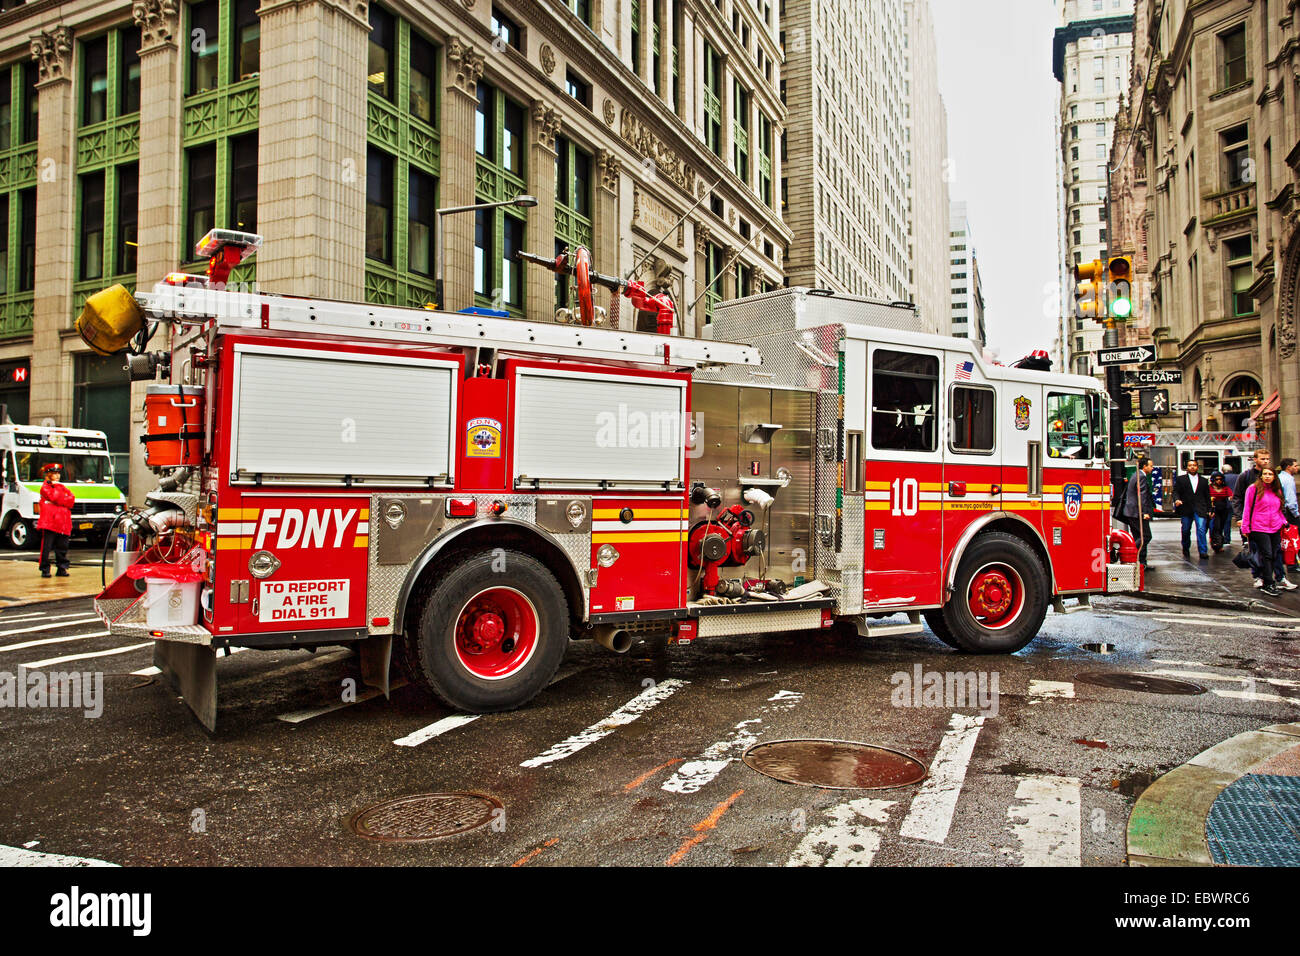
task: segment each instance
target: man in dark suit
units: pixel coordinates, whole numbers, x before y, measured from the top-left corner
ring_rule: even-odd
[[[1155,504],[1152,491],[1151,476],[1155,463],[1148,458],[1142,457],[1137,460],[1137,469],[1126,487],[1123,506],[1121,513],[1139,548],[1138,560],[1144,567],[1148,567],[1147,550],[1151,536],[1150,523],[1155,510]]]
[[[1190,559],[1190,532],[1194,523],[1196,531],[1200,559],[1208,559],[1207,524],[1211,509],[1208,480],[1199,474],[1199,462],[1194,458],[1187,461],[1185,474],[1177,478],[1174,483],[1175,513],[1181,520],[1181,540],[1183,556]]]

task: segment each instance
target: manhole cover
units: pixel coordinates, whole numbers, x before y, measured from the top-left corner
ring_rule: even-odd
[[[754,770],[784,782],[831,789],[890,789],[919,782],[927,776],[925,765],[910,755],[884,747],[849,741],[803,739],[767,742],[754,745],[743,756],[744,762]]]
[[[414,795],[372,805],[352,815],[347,822],[349,829],[357,835],[368,839],[386,842],[418,842],[436,839],[470,831],[488,824],[502,805],[498,799],[484,794],[468,792],[451,792]]]
[[[1194,683],[1168,678],[1125,672],[1086,672],[1075,676],[1075,680],[1084,683],[1111,688],[1167,695],[1196,695],[1206,693],[1206,688]]]

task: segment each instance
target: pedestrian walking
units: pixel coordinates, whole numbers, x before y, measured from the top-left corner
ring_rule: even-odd
[[[1222,472],[1216,471],[1211,477],[1209,489],[1212,517],[1210,535],[1210,543],[1213,550],[1217,553],[1230,543],[1233,512],[1232,507],[1232,492]]]
[[[1200,559],[1208,559],[1207,526],[1211,511],[1211,504],[1209,484],[1199,473],[1199,463],[1195,458],[1187,460],[1185,473],[1174,481],[1175,515],[1181,519],[1181,540],[1183,557],[1190,558],[1190,531],[1195,526],[1198,550]]]
[[[1270,454],[1267,450],[1259,449],[1252,455],[1252,464],[1243,471],[1236,482],[1233,494],[1233,506],[1235,520],[1239,527],[1243,516],[1244,498],[1247,491],[1257,481],[1260,468],[1270,464]],[[1256,588],[1262,587],[1263,582],[1253,548],[1249,548],[1249,561]],[[1244,546],[1250,544],[1245,532],[1241,531],[1241,539]]]
[[[1222,468],[1225,483],[1234,494],[1239,476],[1236,473],[1231,464],[1225,463]]]
[[[1137,469],[1128,483],[1124,496],[1122,515],[1139,547],[1138,559],[1144,568],[1148,567],[1147,552],[1151,536],[1150,524],[1155,508],[1154,498],[1152,493],[1151,474],[1154,469],[1154,461],[1145,457],[1139,457],[1137,461]]]
[[[1294,458],[1283,458],[1279,463],[1277,475],[1283,494],[1284,506],[1284,514],[1289,524],[1294,525],[1300,525],[1300,506],[1297,502],[1296,473],[1300,470],[1300,466]]]
[[[1246,490],[1243,505],[1242,531],[1254,550],[1262,582],[1262,592],[1275,597],[1279,594],[1278,585],[1288,590],[1295,590],[1297,586],[1285,578],[1281,556],[1281,530],[1287,524],[1283,511],[1284,504],[1276,471],[1267,464],[1259,468],[1259,478]],[[1275,585],[1275,574],[1279,579]]]
[[[68,548],[71,530],[71,510],[75,500],[71,491],[61,483],[61,467],[56,463],[49,463],[42,468],[44,479],[40,493],[40,510],[36,526],[42,533],[39,566],[43,577],[50,577],[51,554],[57,566],[57,576],[65,577],[69,576]]]

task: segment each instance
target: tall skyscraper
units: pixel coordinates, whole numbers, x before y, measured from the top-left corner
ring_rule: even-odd
[[[1060,333],[1065,368],[1080,374],[1094,373],[1089,354],[1101,346],[1103,329],[1094,319],[1074,316],[1074,265],[1105,258],[1110,247],[1106,217],[1111,143],[1120,94],[1127,90],[1131,65],[1134,0],[1057,0],[1061,9],[1061,24],[1055,32],[1053,46],[1053,73],[1061,86],[1059,127],[1063,177],[1058,205],[1061,248],[1062,289]]]
[[[986,344],[985,305],[979,271],[976,245],[965,202],[953,202],[950,208],[949,262],[950,268],[951,334],[956,337],[973,339],[982,349]]]

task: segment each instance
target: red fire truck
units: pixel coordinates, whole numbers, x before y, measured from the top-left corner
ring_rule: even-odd
[[[718,306],[709,340],[599,326],[591,280],[627,295],[650,328],[672,328],[672,302],[592,271],[584,249],[552,265],[575,273],[582,306],[567,323],[222,290],[227,269],[258,247],[258,237],[218,232],[200,249],[214,258],[209,277],[175,276],[134,297],[119,286],[91,298],[77,328],[101,352],[125,351],[131,375],[150,378],[146,443],[150,464],[165,477],[146,508],[125,516],[111,582],[95,603],[111,633],[155,639],[155,660],[209,729],[216,720],[215,655],[220,648],[306,648],[356,643],[364,679],[387,692],[391,660],[453,707],[479,712],[518,708],[548,684],[573,637],[623,653],[639,635],[666,635],[676,645],[716,636],[819,629],[850,621],[865,636],[930,630],[949,645],[971,653],[1012,653],[1034,638],[1050,605],[1060,612],[1087,607],[1090,594],[1141,588],[1132,539],[1109,528],[1105,398],[1092,378],[988,365],[969,341],[921,333],[914,308],[801,289],[780,290]],[[188,611],[180,587],[197,589],[198,607]],[[150,352],[149,338],[161,327],[166,344]],[[190,616],[164,620],[161,603]]]

